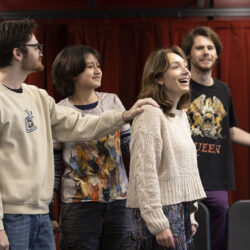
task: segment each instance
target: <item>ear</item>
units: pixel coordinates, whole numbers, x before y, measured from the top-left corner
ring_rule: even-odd
[[[13,56],[13,59],[18,61],[22,61],[21,60],[23,56],[22,51],[21,53],[20,49],[16,48],[14,48],[12,52]]]
[[[163,81],[162,77],[158,77],[156,80],[159,85],[163,85],[164,82]]]

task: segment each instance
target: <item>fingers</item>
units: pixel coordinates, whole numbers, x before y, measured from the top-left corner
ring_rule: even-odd
[[[122,114],[123,119],[125,122],[129,122],[131,120],[137,115],[143,112],[144,110],[141,106],[145,105],[146,104],[152,105],[156,107],[160,107],[159,106],[152,98],[143,98],[145,99],[140,99],[127,111],[123,112],[123,116]]]
[[[0,244],[0,250],[9,250],[9,244],[10,243],[6,242],[2,244]]]
[[[163,246],[169,248],[175,248],[175,246],[173,238],[170,237],[166,239],[158,239],[157,242],[160,246]]]
[[[6,230],[0,230],[0,250],[9,250],[9,243],[7,235],[5,231]]]
[[[123,112],[122,117],[125,122],[128,122],[134,119],[135,116],[143,112],[144,110],[144,109],[139,107],[135,108],[137,107],[132,107],[130,110],[126,111]]]
[[[55,239],[57,239],[57,237],[58,237],[61,230],[60,231],[60,227],[57,227],[56,229],[55,227],[53,231]]]
[[[169,229],[167,229],[162,232],[156,235],[156,239],[158,244],[165,247],[170,248],[174,248],[175,246],[174,241],[171,230]]]
[[[156,107],[159,107],[158,103],[151,98],[146,98],[142,99],[139,99],[136,103],[137,107],[139,107],[143,105],[148,104],[152,105]]]
[[[197,226],[196,225],[192,225],[192,235],[194,236],[196,234],[197,230]]]
[[[169,242],[169,246],[167,247],[171,248],[175,248],[174,240],[172,236],[171,239],[170,237],[168,244]]]

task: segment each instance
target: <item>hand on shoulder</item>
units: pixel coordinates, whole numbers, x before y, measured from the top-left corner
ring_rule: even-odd
[[[134,119],[135,116],[143,112],[144,112],[144,108],[141,106],[146,105],[151,105],[155,107],[159,108],[159,105],[151,98],[147,98],[143,99],[139,99],[128,111],[123,112],[123,119],[125,122],[129,122],[130,120]]]

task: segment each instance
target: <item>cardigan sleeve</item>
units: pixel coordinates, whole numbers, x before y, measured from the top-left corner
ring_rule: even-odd
[[[135,118],[132,127],[131,146],[130,150],[131,154],[131,161],[130,165],[132,176],[135,179],[137,196],[139,199],[139,208],[142,216],[150,232],[155,235],[163,231],[167,228],[169,228],[169,223],[163,211],[161,201],[161,194],[158,177],[158,167],[161,161],[162,142],[161,133],[161,110],[153,107],[145,106],[144,111],[142,114]]]

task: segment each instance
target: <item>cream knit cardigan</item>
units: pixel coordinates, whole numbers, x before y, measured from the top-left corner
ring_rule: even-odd
[[[176,117],[166,116],[161,109],[148,105],[144,105],[144,112],[135,118],[132,125],[132,132],[130,148],[131,156],[130,164],[129,185],[127,200],[127,206],[133,208],[140,208],[141,214],[150,232],[154,235],[163,231],[169,227],[169,223],[161,207],[165,205],[177,204],[183,202],[193,202],[206,197],[200,178],[197,166],[197,160],[196,149],[190,134],[190,129],[186,113],[182,110],[172,110]],[[195,210],[194,205],[191,210]]]

